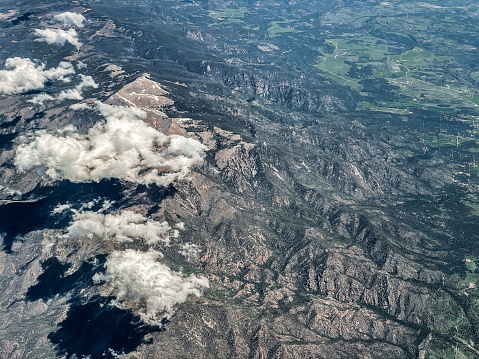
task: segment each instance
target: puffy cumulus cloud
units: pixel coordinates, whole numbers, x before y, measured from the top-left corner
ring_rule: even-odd
[[[207,278],[192,275],[188,276],[174,271],[164,264],[157,261],[161,254],[155,251],[142,252],[129,249],[125,251],[114,251],[107,259],[105,264],[106,270],[104,275],[95,274],[94,281],[106,280],[111,286],[115,288],[118,305],[132,308],[138,311],[144,321],[157,324],[163,318],[169,318],[174,312],[174,306],[186,301],[189,295],[202,296],[202,289],[210,287]]]
[[[54,16],[54,19],[59,22],[62,22],[65,27],[71,26],[75,26],[81,28],[85,25],[83,24],[86,20],[84,16],[80,14],[71,12],[63,12],[65,13],[61,13]]]
[[[59,80],[64,82],[69,83],[71,80],[69,76],[75,74],[75,71],[72,64],[69,62],[60,62],[58,67],[49,69],[48,70],[44,70],[43,73],[47,78],[49,80]]]
[[[64,30],[60,29],[35,29],[35,34],[40,37],[40,38],[35,41],[44,41],[50,44],[54,44],[62,46],[67,42],[68,42],[77,47],[82,46],[78,39],[78,35],[75,29]]]
[[[141,118],[145,116],[144,112],[138,108],[113,106],[97,102],[97,107],[107,120],[98,123],[85,134],[54,135],[40,131],[31,142],[19,145],[15,158],[15,164],[19,170],[29,170],[37,167],[54,180],[67,179],[74,182],[97,181],[108,178],[116,178],[140,184],[149,184],[168,185],[176,180],[184,178],[188,175],[190,167],[202,161],[207,148],[197,140],[176,135],[168,136],[147,125]]]
[[[148,219],[141,214],[129,210],[125,210],[116,213],[104,214],[98,212],[88,211],[75,211],[73,217],[73,222],[68,228],[69,235],[74,238],[79,238],[89,236],[96,236],[101,238],[114,240],[118,242],[132,242],[135,240],[142,240],[149,244],[153,244],[161,242],[168,245],[171,237],[177,237],[177,232],[171,228],[167,222],[159,222]]]
[[[8,58],[5,63],[6,70],[0,70],[0,93],[5,94],[14,94],[26,92],[32,90],[42,89],[47,81],[52,80],[60,80],[68,83],[70,80],[67,76],[76,73],[71,63],[67,62],[61,62],[58,67],[45,70],[45,64],[35,64],[31,59],[27,58],[13,57],[15,58]]]

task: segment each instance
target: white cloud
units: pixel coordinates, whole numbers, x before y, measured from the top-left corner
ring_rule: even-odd
[[[42,89],[48,80],[60,80],[66,82],[70,81],[67,76],[75,73],[73,66],[67,62],[61,62],[58,67],[45,70],[45,65],[43,64],[36,65],[31,59],[27,58],[13,57],[15,58],[8,58],[5,63],[6,70],[0,70],[0,93],[7,94],[14,94],[26,92],[31,90]]]
[[[63,26],[67,27],[70,26],[75,26],[81,28],[84,26],[83,22],[86,21],[85,17],[82,15],[77,13],[67,12],[63,12],[65,13],[61,13],[54,16],[54,19],[58,21],[63,23]]]
[[[74,211],[73,222],[68,228],[69,235],[74,238],[78,238],[96,236],[105,239],[110,239],[119,242],[132,242],[135,240],[142,240],[149,244],[153,244],[161,242],[168,245],[171,237],[174,237],[175,232],[166,221],[162,222],[158,222],[147,218],[141,214],[128,210],[124,210],[116,213],[104,214],[98,212],[88,211]]]
[[[89,209],[93,208],[93,206],[97,205],[100,201],[101,199],[99,198],[97,198],[93,200],[82,204],[80,211],[83,211],[85,209]]]
[[[27,101],[29,102],[38,105],[44,105],[45,102],[54,100],[55,98],[50,95],[45,93],[41,93],[41,94],[36,95],[31,99]]]
[[[88,87],[94,88],[98,88],[98,85],[91,76],[87,76],[80,74],[80,76],[82,80],[80,84],[76,86],[76,89],[80,91],[83,91],[84,88],[90,88]]]
[[[142,110],[136,107],[128,107],[111,105],[107,104],[97,101],[96,104],[99,111],[105,118],[110,119],[138,120],[146,117],[146,113]]]
[[[91,108],[88,104],[84,103],[78,103],[71,105],[69,108],[74,111],[78,111],[82,110],[91,109]]]
[[[38,167],[54,180],[67,179],[73,182],[98,181],[108,178],[117,178],[140,184],[156,184],[165,186],[188,175],[190,167],[201,162],[207,148],[197,140],[176,135],[168,136],[147,125],[142,119],[146,114],[139,108],[112,106],[97,102],[97,107],[107,120],[98,123],[85,134],[72,134],[61,136],[52,135],[44,132],[39,132],[32,142],[22,144],[18,147],[15,158],[15,164],[19,170],[28,170]]]
[[[82,94],[79,90],[75,88],[76,89],[70,89],[61,91],[56,97],[56,99],[61,100],[67,99],[72,100],[82,100],[83,98]]]
[[[185,225],[184,222],[179,222],[175,224],[175,228],[178,228],[179,230],[183,230],[185,229]]]
[[[76,65],[77,68],[79,69],[83,69],[87,67],[88,65],[85,63],[81,61],[78,61]]]
[[[180,250],[177,252],[187,258],[189,260],[196,259],[201,251],[200,247],[198,245],[189,243],[185,243],[180,246]]]
[[[0,20],[1,20],[5,21],[10,19],[18,13],[16,10],[9,10],[5,13],[0,13]]]
[[[67,83],[71,81],[69,77],[68,76],[76,73],[75,72],[75,71],[72,64],[69,62],[60,62],[58,67],[49,69],[44,71],[44,73],[47,77],[48,79],[55,80],[60,80]]]
[[[75,29],[72,28],[68,30],[56,29],[35,29],[35,34],[41,37],[35,41],[44,41],[50,44],[54,44],[62,46],[67,42],[68,42],[77,47],[82,46],[78,39],[78,35]]]
[[[60,204],[55,207],[52,211],[51,213],[54,214],[64,213],[65,212],[71,210],[72,206],[70,203],[65,203],[67,204]]]
[[[129,249],[125,251],[114,251],[107,259],[105,264],[106,270],[105,275],[94,275],[95,281],[107,280],[110,285],[115,288],[118,304],[124,307],[129,307],[139,312],[143,320],[152,323],[159,323],[163,317],[169,318],[174,312],[174,306],[187,300],[188,295],[201,296],[203,288],[208,288],[209,284],[206,278],[193,275],[187,276],[171,270],[168,266],[157,261],[162,254],[156,251],[142,252]]]
[[[44,93],[36,95],[31,99],[27,101],[37,105],[43,105],[47,101],[59,100],[59,101],[67,99],[72,100],[83,100],[83,90],[89,87],[98,88],[98,86],[91,76],[80,75],[81,81],[76,87],[72,89],[62,90],[58,95],[54,96],[49,95]]]
[[[77,131],[77,128],[73,125],[70,124],[65,127],[60,129],[56,129],[56,133],[63,135],[67,133],[73,133]]]

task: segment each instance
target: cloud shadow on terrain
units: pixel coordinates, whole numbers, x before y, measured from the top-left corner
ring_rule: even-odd
[[[3,250],[11,255],[13,243],[18,236],[22,236],[34,230],[66,228],[71,220],[69,212],[55,215],[51,214],[52,210],[59,204],[71,203],[75,209],[81,204],[100,199],[115,201],[114,209],[124,205],[129,205],[122,192],[125,188],[120,180],[113,179],[111,180],[104,180],[98,183],[73,183],[69,181],[63,181],[53,186],[33,190],[24,201],[10,202],[0,206],[0,237],[3,237]],[[163,187],[155,185],[139,185],[133,192],[133,198],[142,204],[157,205],[165,198],[174,195],[177,191],[173,186]],[[101,201],[91,209],[98,210],[101,206]],[[28,200],[29,195],[35,199]]]
[[[126,310],[113,307],[109,303],[112,298],[100,297],[94,297],[89,302],[74,304],[69,309],[66,319],[59,324],[59,329],[55,332],[49,333],[48,338],[56,346],[59,355],[65,355],[67,359],[75,356],[79,358],[83,357],[98,358],[114,358],[110,350],[119,353],[130,353],[143,343],[151,343],[143,338],[151,332],[164,330],[159,327],[144,324],[139,317]]]
[[[49,258],[41,263],[43,273],[37,279],[38,283],[30,287],[26,294],[26,300],[31,301],[35,301],[41,299],[45,301],[52,298],[57,294],[63,296],[74,290],[74,295],[79,293],[81,289],[90,287],[94,284],[92,278],[95,273],[104,271],[103,265],[106,259],[106,255],[95,256],[95,260],[85,262],[73,273],[69,275],[65,275],[71,266],[69,263],[62,263],[55,257]]]
[[[119,180],[110,180],[97,183],[74,183],[67,181],[63,181],[56,185],[34,190],[31,194],[39,200],[32,200],[6,203],[0,207],[0,234],[3,234],[3,250],[7,253],[12,253],[12,245],[16,238],[32,231],[48,228],[53,229],[58,229],[66,227],[69,221],[69,215],[57,216],[52,216],[51,212],[58,204],[71,203],[85,203],[98,198],[105,198],[114,201],[120,201],[122,197],[121,194],[122,186]]]

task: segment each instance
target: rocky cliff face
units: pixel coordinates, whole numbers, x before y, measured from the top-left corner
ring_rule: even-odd
[[[279,150],[245,144],[218,151],[214,163],[209,163],[204,170],[209,176],[195,175],[192,182],[178,191],[185,197],[196,199],[180,206],[173,198],[166,200],[165,209],[179,208],[181,218],[188,218],[187,223],[198,223],[194,230],[197,243],[204,249],[197,263],[204,272],[213,274],[212,280],[227,303],[222,305],[237,311],[237,306],[251,312],[250,316],[261,322],[254,334],[242,334],[249,345],[248,355],[254,357],[307,357],[326,353],[334,357],[344,357],[345,353],[366,357],[375,357],[379,352],[388,357],[416,357],[419,353],[418,345],[431,332],[438,336],[451,336],[451,322],[461,322],[463,332],[472,330],[473,326],[444,283],[445,274],[440,268],[447,252],[438,250],[432,238],[402,223],[391,220],[379,204],[373,212],[357,208],[365,198],[381,198],[385,191],[399,192],[400,188],[393,185],[375,192],[355,165],[341,163],[325,171],[322,165],[302,157],[302,163],[291,158],[296,156]],[[402,178],[407,178],[426,193],[427,187],[402,171],[395,170]],[[293,166],[316,178],[307,182],[289,168]],[[406,197],[417,191],[409,186],[400,195]],[[235,341],[229,344],[233,354],[241,345]],[[448,307],[438,319],[437,311]],[[210,200],[211,193],[216,193],[215,200]],[[384,175],[369,169],[376,176]],[[198,240],[199,236],[212,240]],[[424,263],[418,258],[429,258]]]

